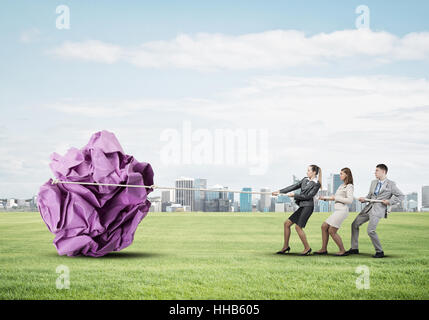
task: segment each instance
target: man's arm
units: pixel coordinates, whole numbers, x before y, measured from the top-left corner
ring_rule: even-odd
[[[295,200],[303,201],[310,200],[316,195],[319,190],[320,186],[320,184],[318,183],[316,184],[315,184],[307,195],[301,193],[299,194],[295,194],[294,196]]]
[[[391,190],[392,195],[390,199],[389,200],[390,205],[395,205],[401,203],[401,201],[403,201],[405,197],[403,193],[400,191],[395,182],[391,181],[392,185],[392,192]]]
[[[302,183],[302,179],[301,181],[294,184],[290,186],[284,188],[278,191],[281,193],[287,193],[291,191],[296,190],[300,188]]]

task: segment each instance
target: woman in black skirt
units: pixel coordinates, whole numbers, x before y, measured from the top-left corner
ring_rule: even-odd
[[[308,255],[312,252],[307,240],[306,236],[303,230],[314,209],[314,198],[321,187],[322,183],[322,175],[321,168],[316,165],[310,165],[307,170],[307,177],[302,179],[301,181],[297,183],[272,193],[275,197],[282,193],[287,193],[287,196],[294,197],[295,201],[299,207],[284,223],[284,245],[282,249],[276,253],[279,254],[283,254],[290,251],[289,243],[290,233],[290,227],[295,223],[295,228],[304,246],[304,250],[300,255]],[[297,194],[290,191],[301,189],[301,193]]]

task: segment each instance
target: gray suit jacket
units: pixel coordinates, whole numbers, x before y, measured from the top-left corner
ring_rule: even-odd
[[[400,191],[395,182],[386,178],[386,180],[383,184],[377,196],[374,193],[376,187],[378,183],[377,179],[372,181],[369,192],[366,198],[371,199],[382,200],[389,199],[390,206],[399,204],[404,198],[404,194]],[[387,218],[387,206],[382,203],[373,203],[369,202],[362,210],[361,213],[367,213],[383,218],[383,217]]]

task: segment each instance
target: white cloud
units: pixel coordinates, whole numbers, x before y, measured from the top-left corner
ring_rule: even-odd
[[[304,32],[293,30],[275,30],[234,36],[216,33],[212,34],[204,33],[198,33],[194,35],[180,34],[175,38],[167,41],[152,41],[144,43],[137,47],[124,47],[99,41],[66,42],[50,51],[54,55],[62,58],[77,59],[107,63],[112,63],[124,61],[143,68],[182,68],[202,70],[230,69],[235,70],[261,68],[283,68],[307,65],[314,65],[335,62],[340,59],[368,58],[377,63],[387,63],[399,60],[429,60],[429,32],[410,33],[402,37],[398,37],[388,32],[377,32],[365,29],[355,29],[316,34],[312,36],[306,36]]]
[[[207,177],[210,184],[218,183],[234,188],[249,186],[256,188],[268,185],[274,188],[289,184],[292,174],[305,175],[304,168],[309,162],[318,164],[324,169],[325,177],[345,166],[351,167],[356,177],[356,193],[360,195],[366,193],[375,163],[386,162],[390,168],[389,174],[406,191],[418,191],[429,179],[429,171],[426,166],[429,153],[427,138],[429,134],[429,80],[388,76],[321,78],[269,76],[253,78],[244,86],[206,97],[190,97],[181,99],[97,100],[68,100],[49,105],[37,112],[45,112],[50,115],[48,126],[54,121],[55,125],[39,132],[33,130],[30,140],[27,132],[0,130],[4,142],[0,155],[0,176],[11,182],[36,181],[44,182],[51,176],[46,162],[50,154],[55,151],[63,153],[69,146],[82,147],[94,132],[104,129],[114,132],[128,154],[132,154],[140,161],[148,161],[153,165],[156,175],[156,184],[170,186],[178,175]],[[182,129],[183,120],[191,122],[193,130],[206,129],[213,133],[215,129],[255,128],[268,129],[271,165],[265,176],[250,176],[247,167],[212,166],[208,165],[174,166],[163,165],[158,152],[164,145],[159,141],[160,133],[167,128]],[[0,194],[10,194],[11,189],[5,184],[0,186]],[[34,185],[23,185],[22,190],[34,190]],[[35,148],[35,141],[44,141]]]
[[[136,129],[143,123],[157,135],[167,127],[179,127],[183,118],[190,120],[194,129],[205,128],[268,128],[273,143],[272,156],[274,162],[288,160],[311,158],[316,154],[320,155],[329,150],[329,157],[341,159],[345,149],[353,158],[365,161],[369,158],[361,153],[361,150],[370,150],[373,157],[387,155],[399,161],[421,163],[422,159],[429,156],[426,146],[426,137],[429,133],[427,125],[429,121],[429,81],[424,79],[384,76],[365,77],[317,78],[293,77],[257,77],[252,79],[247,86],[220,93],[214,99],[198,98],[187,98],[176,100],[167,100],[109,101],[94,101],[86,103],[69,101],[65,104],[51,106],[62,112],[71,113],[76,117],[103,118],[120,121],[128,131]],[[173,118],[173,123],[165,121]]]
[[[62,44],[61,46],[49,51],[49,53],[58,56],[69,59],[78,59],[98,62],[111,64],[119,60],[122,54],[122,49],[118,46],[103,42],[94,40],[91,40],[83,42],[72,42],[68,41]]]

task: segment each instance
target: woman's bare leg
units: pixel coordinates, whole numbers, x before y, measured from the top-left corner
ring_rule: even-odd
[[[320,250],[318,251],[319,253],[327,251],[327,247],[329,239],[329,231],[328,233],[329,226],[330,225],[325,222],[324,222],[321,227],[322,235],[322,246]]]
[[[304,251],[301,253],[304,253],[310,249],[310,247],[307,241],[306,235],[305,234],[303,230],[300,226],[296,225],[295,224],[295,228],[304,246]]]
[[[291,220],[287,219],[284,224],[284,245],[282,249],[283,250],[287,249],[289,245],[290,234],[291,232],[290,228],[293,224],[293,222]]]
[[[338,228],[331,226],[330,226],[328,231],[330,235],[339,248],[341,250],[337,253],[340,254],[341,254],[345,253],[345,249],[341,238],[338,234],[338,232],[337,234]]]

